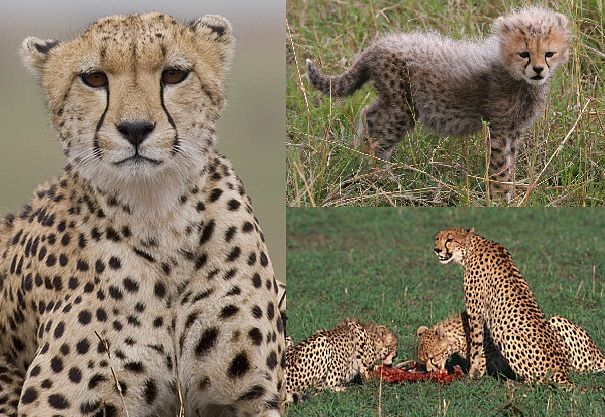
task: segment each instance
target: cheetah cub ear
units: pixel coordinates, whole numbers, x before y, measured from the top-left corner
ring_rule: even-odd
[[[217,15],[207,15],[193,21],[189,24],[189,28],[195,32],[198,37],[203,40],[215,43],[219,46],[219,50],[224,65],[227,66],[230,64],[235,44],[235,39],[232,27],[229,21],[221,16]]]
[[[42,72],[49,57],[52,52],[61,42],[54,40],[44,40],[34,37],[27,37],[23,42],[20,50],[20,54],[25,65],[36,77],[40,77]]]

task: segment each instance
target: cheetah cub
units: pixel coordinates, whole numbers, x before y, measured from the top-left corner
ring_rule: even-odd
[[[161,13],[101,18],[73,40],[66,42],[26,38],[21,53],[29,69],[39,78],[47,99],[51,124],[58,133],[68,163],[62,176],[38,188],[33,199],[18,216],[7,216],[0,229],[0,415],[39,416],[248,416],[279,417],[285,391],[283,372],[285,357],[283,320],[278,310],[278,288],[263,237],[243,186],[226,159],[215,151],[215,124],[225,105],[224,83],[235,41],[230,23],[220,16],[205,16],[185,25]]]
[[[326,389],[342,391],[345,385],[359,375],[365,380],[370,378],[370,373],[373,369],[376,362],[381,361],[389,366],[397,353],[397,337],[386,326],[369,323],[363,323],[355,319],[347,319],[331,330],[321,330],[297,344],[293,344],[290,338],[288,344],[286,366],[286,371],[287,402],[296,402],[300,400],[303,393],[311,388]]]
[[[483,120],[488,121],[490,128],[490,191],[494,197],[504,197],[509,203],[514,196],[515,155],[522,132],[532,124],[544,108],[549,89],[550,79],[557,68],[568,59],[570,35],[567,17],[542,7],[527,7],[498,18],[492,24],[492,35],[483,40],[454,40],[434,32],[396,33],[380,39],[359,54],[350,69],[338,76],[324,76],[311,60],[307,60],[308,77],[312,85],[324,93],[339,97],[350,95],[368,81],[373,81],[378,97],[376,101],[362,110],[354,145],[358,146],[366,136],[372,139],[371,152],[384,160],[389,160],[397,143],[419,122],[431,132],[444,135],[468,135],[481,130]]]

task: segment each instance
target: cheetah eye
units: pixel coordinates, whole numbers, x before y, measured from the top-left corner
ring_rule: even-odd
[[[530,53],[526,51],[525,52],[521,52],[517,54],[522,58],[528,58],[530,57]]]
[[[101,71],[95,71],[93,72],[89,72],[80,74],[80,78],[82,82],[90,87],[95,88],[99,88],[106,87],[108,83],[107,75]]]
[[[183,82],[187,77],[191,70],[186,69],[174,68],[167,68],[162,72],[161,79],[164,84],[177,84]]]
[[[546,52],[545,55],[546,58],[550,58],[554,56],[555,54],[555,52],[549,51],[550,52]]]

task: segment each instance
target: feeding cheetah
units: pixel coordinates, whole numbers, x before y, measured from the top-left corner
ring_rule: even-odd
[[[228,161],[215,150],[215,124],[225,104],[224,86],[235,40],[229,22],[220,16],[205,16],[186,25],[158,12],[142,15],[116,16],[99,19],[82,34],[67,42],[26,38],[21,53],[28,68],[39,78],[47,98],[51,124],[59,135],[68,163],[61,177],[37,189],[34,198],[19,215],[6,217],[0,229],[0,415],[5,416],[279,416],[285,392],[283,369],[285,361],[283,322],[278,310],[277,285],[262,234],[245,190]]]
[[[386,326],[369,323],[363,323],[355,319],[347,319],[331,330],[321,330],[296,345],[289,341],[285,371],[286,377],[287,402],[295,402],[300,400],[303,392],[312,388],[327,389],[338,391],[343,390],[345,385],[359,375],[365,380],[369,379],[375,363],[379,360],[389,366],[397,353],[397,338]]]
[[[463,312],[452,316],[436,324],[430,328],[421,325],[417,330],[418,342],[418,359],[425,364],[429,371],[443,369],[449,357],[455,354],[466,362],[469,355],[468,349],[470,345],[470,332],[467,313]],[[605,372],[605,357],[596,344],[582,327],[561,316],[553,316],[548,321],[549,325],[557,332],[565,344],[568,352],[572,369],[579,372]],[[505,360],[494,345],[488,331],[484,325],[484,334],[483,347],[489,373],[501,373],[514,378]]]
[[[477,235],[474,231],[456,228],[439,231],[435,237],[435,253],[443,264],[454,262],[464,266],[464,291],[466,310],[469,317],[470,345],[468,358],[470,362],[469,375],[474,378],[482,376],[486,369],[486,360],[483,349],[485,333],[484,326],[488,329],[494,343],[513,371],[521,380],[543,382],[550,378],[556,383],[569,384],[568,371],[570,364],[565,345],[555,330],[548,324],[542,311],[539,307],[529,286],[513,262],[508,250],[499,244]]]
[[[385,160],[389,160],[396,145],[419,122],[430,131],[442,135],[468,135],[481,130],[483,120],[490,122],[490,190],[493,195],[503,197],[510,202],[514,196],[514,178],[516,153],[522,132],[532,125],[545,106],[551,77],[558,67],[568,59],[570,36],[569,24],[566,17],[543,7],[527,7],[498,18],[493,23],[491,36],[483,40],[454,40],[434,32],[397,33],[379,39],[356,57],[350,69],[338,76],[324,76],[311,60],[307,60],[307,72],[311,85],[324,93],[339,97],[350,95],[368,81],[373,81],[378,97],[376,101],[362,110],[354,145],[358,146],[365,137],[373,138],[371,153]]]

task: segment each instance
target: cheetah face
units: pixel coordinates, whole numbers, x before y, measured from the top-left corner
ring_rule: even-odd
[[[398,343],[396,335],[392,332],[385,326],[380,325],[376,327],[378,331],[377,333],[378,337],[377,342],[378,357],[376,359],[380,361],[385,365],[392,365],[393,360],[397,355],[397,343]]]
[[[418,343],[417,357],[419,361],[425,364],[426,368],[428,372],[444,369],[446,362],[449,357],[449,346],[447,338],[438,330],[429,329],[425,326],[422,326],[417,329]]]
[[[435,237],[435,244],[434,253],[438,256],[439,260],[442,264],[447,264],[453,261],[454,262],[463,265],[466,252],[467,240],[473,233],[472,229],[468,230],[457,228],[451,228],[439,232]]]
[[[523,80],[532,85],[543,85],[560,64],[568,60],[570,35],[567,17],[539,7],[525,9],[524,13],[514,13],[508,16],[498,18],[494,23],[494,32],[498,38],[500,43],[502,62],[514,78]]]
[[[98,20],[85,32],[69,42],[45,41],[30,37],[23,42],[22,53],[26,65],[40,78],[48,100],[52,125],[58,132],[69,163],[83,176],[101,188],[115,184],[136,183],[146,179],[151,183],[170,177],[186,180],[196,170],[203,169],[208,151],[213,146],[214,126],[224,105],[224,77],[230,61],[234,40],[229,22],[219,16],[205,16],[188,25],[184,25],[165,15],[153,13],[144,15],[114,16]]]

